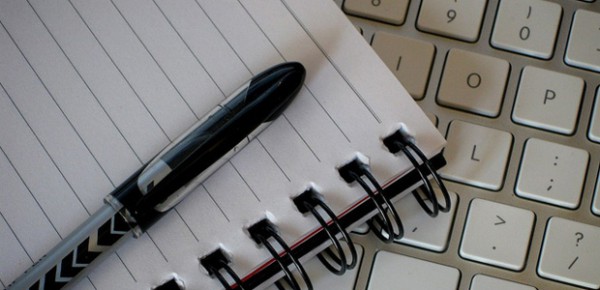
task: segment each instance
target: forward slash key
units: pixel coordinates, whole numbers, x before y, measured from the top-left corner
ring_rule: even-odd
[[[568,269],[570,270],[579,258],[580,257],[576,257],[573,262],[569,265]]]

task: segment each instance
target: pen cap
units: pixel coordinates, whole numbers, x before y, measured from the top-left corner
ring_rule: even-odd
[[[255,76],[215,109],[210,116],[203,118],[188,131],[184,137],[178,139],[175,144],[171,144],[165,152],[161,152],[149,165],[159,163],[161,168],[154,178],[150,189],[144,188],[142,196],[138,198],[115,195],[124,205],[139,225],[141,230],[145,230],[161,217],[165,212],[179,201],[197,185],[210,175],[244,145],[249,142],[249,138],[254,137],[281,113],[291,102],[302,86],[306,71],[300,63],[290,62],[275,66]]]
[[[266,110],[265,115],[270,115],[263,122],[271,121],[283,113],[283,112],[291,102],[303,85],[306,73],[304,66],[298,62],[287,62],[272,67],[262,72],[254,77],[249,85],[248,90],[247,98],[254,98],[254,100],[245,101],[261,107]]]

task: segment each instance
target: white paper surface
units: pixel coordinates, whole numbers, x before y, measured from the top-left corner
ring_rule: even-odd
[[[30,0],[0,0],[0,286],[5,287],[100,206],[104,197],[162,148],[252,76],[273,65],[285,61],[300,61],[307,69],[306,83],[296,99],[280,118],[139,239],[128,242],[77,285],[74,289],[150,289],[177,272],[189,289],[215,289],[221,286],[202,271],[197,259],[220,246],[233,253],[233,269],[241,276],[269,258],[267,250],[255,245],[243,228],[271,213],[284,238],[291,244],[317,225],[313,217],[300,215],[290,199],[314,182],[334,211],[340,212],[365,194],[357,187],[349,187],[339,176],[335,168],[359,152],[369,157],[374,175],[383,182],[408,169],[410,163],[387,152],[380,140],[401,122],[416,134],[418,145],[430,156],[440,151],[445,142],[411,98],[331,1],[325,0]]]

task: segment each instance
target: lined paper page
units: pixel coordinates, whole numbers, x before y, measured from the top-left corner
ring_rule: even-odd
[[[268,252],[250,239],[244,228],[270,214],[290,245],[318,225],[312,217],[301,215],[289,200],[311,184],[317,186],[333,209],[339,213],[364,196],[360,189],[344,184],[335,169],[359,152],[369,157],[374,175],[384,182],[410,169],[410,163],[385,151],[380,140],[401,122],[416,134],[418,145],[430,156],[441,151],[444,141],[406,92],[337,9],[332,1],[305,0],[6,0],[0,3],[0,207],[0,285],[5,287],[101,206],[104,197],[181,133],[254,75],[271,66],[284,61],[300,61],[307,69],[306,81],[298,96],[281,117],[140,238],[128,242],[76,285],[74,289],[149,289],[177,273],[190,289],[215,289],[221,286],[202,271],[197,259],[220,246],[232,253],[234,270],[242,276],[268,259]]]

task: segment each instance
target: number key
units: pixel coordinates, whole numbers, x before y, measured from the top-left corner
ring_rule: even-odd
[[[487,1],[483,0],[423,0],[421,6],[417,22],[417,27],[424,31],[442,35],[461,40],[475,42],[478,38]]]
[[[371,19],[395,25],[403,25],[409,2],[409,0],[345,0],[343,6],[344,12],[348,14]]]
[[[559,4],[540,0],[502,0],[499,7],[491,42],[493,46],[522,54],[544,59],[549,59],[552,55],[562,12],[562,9]]]

